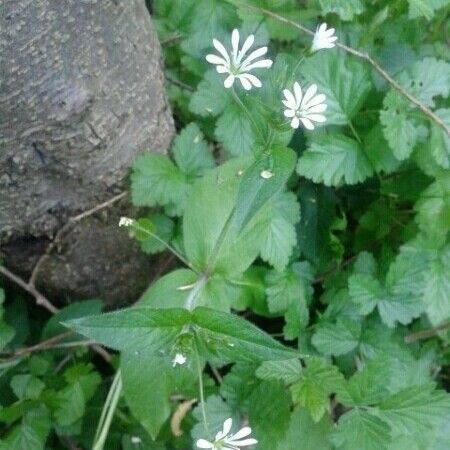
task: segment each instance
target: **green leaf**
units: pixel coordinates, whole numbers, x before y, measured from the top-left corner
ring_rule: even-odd
[[[431,125],[431,133],[429,141],[429,149],[437,164],[445,169],[450,169],[450,137],[446,134],[442,128],[433,123]],[[450,109],[440,109],[434,112],[450,128]]]
[[[319,0],[322,10],[322,14],[335,13],[344,21],[352,20],[355,15],[358,15],[364,12],[364,5],[361,0]]]
[[[323,323],[318,326],[315,333],[312,338],[312,343],[317,350],[324,355],[332,355],[337,356],[345,354],[356,348],[359,343],[361,332],[361,325],[358,323],[348,319],[342,318],[335,323]]]
[[[240,178],[251,162],[249,158],[239,158],[230,161],[219,168],[212,171],[194,184],[188,201],[189,207],[184,214],[183,227],[184,247],[187,258],[198,271],[204,271],[208,266],[208,272],[228,277],[240,276],[256,258],[260,250],[263,230],[267,227],[267,218],[260,212],[240,231],[233,223],[232,216],[236,200]]]
[[[417,213],[416,220],[421,230],[434,239],[439,242],[443,242],[450,229],[450,174],[446,173],[436,179],[421,195],[415,206]]]
[[[448,0],[408,0],[409,6],[409,18],[414,19],[420,17],[424,17],[428,20],[431,20],[435,14],[436,10],[437,10],[449,4]]]
[[[382,420],[388,424],[395,434],[414,434],[422,432],[426,432],[428,428],[434,428],[441,424],[443,418],[450,410],[450,395],[443,391],[436,390],[434,382],[420,386],[411,386],[393,395],[381,403],[374,413]]]
[[[171,366],[167,361],[161,358],[150,355],[137,355],[133,352],[126,351],[121,354],[121,370],[123,385],[123,391],[126,402],[132,413],[155,440],[162,426],[171,414],[170,398],[171,391],[170,374]]]
[[[60,426],[70,426],[83,417],[85,413],[85,400],[83,390],[81,386],[77,381],[57,393],[56,402],[57,400],[57,406],[54,412],[55,418]]]
[[[300,158],[298,162],[297,171],[300,175],[312,180],[317,183],[323,183],[327,186],[338,186],[345,182],[347,184],[355,184],[363,181],[374,173],[370,162],[367,158],[358,142],[343,135],[321,135],[314,140]]]
[[[20,424],[16,425],[4,440],[0,440],[0,450],[44,450],[46,441],[51,428],[51,424],[49,412],[45,406],[39,406],[38,408],[32,409],[25,413]]]
[[[310,450],[314,449],[319,450],[332,450],[332,446],[330,442],[329,437],[331,430],[331,424],[329,418],[323,418],[319,423],[314,423],[307,412],[304,408],[296,408],[291,415],[290,420],[289,427],[285,435],[277,445],[276,450]]]
[[[45,387],[45,384],[38,378],[32,375],[28,374],[21,374],[19,375],[15,375],[11,380],[10,385],[14,393],[19,400],[32,399],[37,399]]]
[[[178,167],[186,174],[192,176],[202,176],[206,171],[215,167],[215,162],[201,131],[197,124],[192,123],[185,127],[176,137],[172,149],[174,159]]]
[[[253,391],[248,400],[249,407],[249,422],[253,431],[252,435],[258,440],[258,450],[273,450],[277,442],[281,441],[285,434],[289,425],[290,407],[290,401],[282,382],[263,382]]]
[[[158,154],[146,154],[138,157],[133,165],[133,171],[131,177],[132,202],[137,206],[144,206],[167,205],[173,203],[180,207],[183,207],[189,185],[185,174],[170,161],[166,156]]]
[[[218,353],[222,359],[228,359],[232,361],[257,362],[268,360],[283,360],[295,358],[301,355],[294,350],[284,346],[251,323],[237,316],[203,307],[198,307],[193,312],[192,317],[194,323],[200,327],[199,334],[209,351]]]
[[[386,141],[383,133],[383,129],[379,124],[370,131],[364,140],[364,152],[368,159],[369,159],[372,166],[377,173],[384,173],[388,174],[394,172],[400,166],[400,162],[394,155],[394,153]],[[396,135],[394,139],[398,139]]]
[[[148,218],[141,218],[137,220],[137,225],[141,228],[155,234],[164,242],[169,243],[173,237],[174,223],[170,218],[162,214],[153,214]],[[149,254],[154,254],[162,251],[167,248],[165,244],[142,230],[135,228],[130,228],[130,235],[133,235],[140,243],[143,251]]]
[[[348,281],[349,285],[349,292],[353,302],[357,304],[361,314],[366,315],[372,312],[379,302],[386,301],[388,295],[385,292],[379,281],[371,275],[358,273],[351,276]]]
[[[388,425],[383,422],[379,419],[362,410],[354,409],[339,418],[338,425],[332,436],[333,443],[341,450],[354,450],[356,445],[359,449],[369,450],[380,450],[385,449],[390,441],[389,429]]]
[[[240,156],[244,156],[252,154],[252,150],[255,143],[255,139],[254,132],[252,128],[252,124],[237,104],[230,104],[225,110],[216,123],[215,135],[218,141],[223,147],[228,154],[235,157]]]
[[[285,192],[275,196],[270,203],[267,214],[270,215],[270,221],[267,228],[264,242],[263,242],[260,253],[262,259],[272,265],[277,270],[281,272],[286,268],[297,240],[295,226],[300,220],[300,208],[295,195],[291,192]]]
[[[301,374],[299,379],[291,388],[293,402],[307,408],[314,422],[320,421],[329,407],[329,396],[338,391],[339,387],[344,382],[344,378],[337,368],[321,358],[313,357],[307,359],[306,363],[306,367]]]
[[[294,381],[298,380],[302,371],[302,367],[300,361],[297,359],[289,359],[291,360],[273,361],[264,361],[258,368],[255,373],[258,378],[269,381],[272,380],[280,380],[287,384],[293,383]]]
[[[263,153],[243,174],[238,190],[234,215],[234,220],[239,230],[244,227],[255,214],[270,200],[283,189],[288,179],[294,170],[296,159],[296,155],[294,151],[288,148],[282,147],[271,147],[267,153]],[[263,176],[267,171],[269,175]]]
[[[204,79],[198,84],[197,89],[192,95],[190,100],[189,107],[190,111],[203,117],[216,116],[222,113],[231,101],[228,91],[223,87],[223,79],[215,71],[211,70],[211,71],[206,72]]]
[[[144,292],[139,300],[138,306],[154,308],[182,308],[190,291],[198,277],[193,271],[185,269],[178,269],[167,274],[160,278],[154,283]]]
[[[370,76],[366,66],[359,62],[357,59],[338,51],[321,51],[306,60],[302,65],[302,74],[310,84],[317,84],[318,88],[318,92],[326,95],[327,110],[325,114],[327,118],[327,124],[345,125],[351,120],[358,111],[371,88]]]
[[[184,326],[191,322],[191,315],[187,310],[174,308],[161,310],[139,307],[134,307],[100,315],[77,319],[66,322],[66,326],[99,343],[120,350],[131,350],[138,351],[142,349],[150,350],[155,354],[159,354],[160,350],[165,351],[172,345]]]

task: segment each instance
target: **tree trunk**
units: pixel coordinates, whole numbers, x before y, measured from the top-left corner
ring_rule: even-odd
[[[44,245],[69,217],[110,198],[122,189],[122,182],[135,156],[145,151],[165,152],[173,134],[173,123],[164,95],[164,80],[160,63],[160,48],[143,0],[0,0],[0,243],[9,268],[25,271],[42,251]],[[60,253],[52,256],[42,268],[37,284],[59,296],[70,284],[69,295],[84,296],[100,295],[110,300],[117,300],[117,288],[127,277],[130,285],[143,277],[148,279],[149,265],[144,263],[135,246],[118,244],[115,223],[97,219],[78,227],[66,236]],[[83,253],[74,258],[74,242],[79,247],[95,236],[103,245],[83,245]],[[119,262],[127,267],[124,273]]]

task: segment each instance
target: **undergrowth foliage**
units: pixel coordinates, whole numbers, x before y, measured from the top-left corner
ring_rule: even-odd
[[[66,435],[81,448],[118,449],[256,448],[260,450],[441,450],[450,448],[449,344],[450,340],[450,138],[444,126],[450,127],[450,65],[442,37],[448,28],[448,1],[290,0],[241,1],[205,0],[154,0],[151,5],[164,52],[169,95],[179,130],[168,155],[146,153],[135,160],[130,177],[132,202],[142,210],[140,218],[122,218],[120,224],[149,255],[169,250],[180,264],[153,283],[132,307],[101,314],[99,301],[82,302],[63,309],[45,325],[41,340],[63,332],[64,326],[93,341],[120,352],[112,372],[92,364],[84,350],[77,350],[67,362],[60,350],[27,357],[6,358],[0,362],[0,422],[5,430],[0,449],[32,450],[58,448]],[[0,349],[20,347],[26,337],[14,316],[24,307],[0,308]],[[377,74],[370,64],[339,46],[338,42],[370,54],[400,86],[400,91]],[[444,128],[407,99],[408,93],[443,121]],[[316,32],[313,38],[282,21],[283,16]],[[89,422],[100,422],[95,436]]]

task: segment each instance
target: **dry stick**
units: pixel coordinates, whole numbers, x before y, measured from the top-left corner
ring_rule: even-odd
[[[407,343],[411,343],[414,342],[418,340],[425,339],[435,336],[440,331],[444,331],[450,329],[450,322],[446,322],[442,324],[433,328],[422,330],[405,336],[403,340]]]
[[[39,259],[36,264],[29,279],[28,284],[29,286],[34,287],[37,276],[40,269],[42,265],[49,256],[58,243],[59,243],[64,232],[74,224],[87,217],[92,215],[97,212],[110,206],[126,196],[127,192],[125,191],[104,202],[99,204],[94,207],[68,219],[67,223],[59,229],[51,243],[49,244],[44,253]]]
[[[450,128],[434,113],[416,98],[410,94],[385,71],[368,53],[364,53],[354,49],[344,44],[336,43],[336,46],[341,49],[352,55],[368,62],[382,78],[384,78],[390,85],[419,109],[434,122],[445,131],[445,132],[450,137]],[[246,4],[238,4],[252,10],[257,11],[278,21],[288,24],[313,37],[315,33],[309,29],[285,17],[265,9]]]

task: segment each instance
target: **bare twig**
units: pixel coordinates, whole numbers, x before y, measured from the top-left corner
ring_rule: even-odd
[[[37,290],[34,286],[27,283],[21,278],[2,266],[0,266],[0,273],[18,285],[35,298],[36,304],[41,306],[48,310],[50,313],[55,314],[58,310],[48,299]]]
[[[405,336],[404,339],[405,343],[410,343],[414,342],[418,340],[426,339],[434,336],[440,332],[440,331],[444,331],[450,329],[450,321],[437,326],[432,328],[419,331]]]
[[[85,218],[94,214],[95,213],[112,205],[127,195],[126,190],[108,200],[97,205],[90,209],[68,219],[65,225],[60,228],[53,239],[47,247],[45,252],[39,259],[36,264],[29,279],[28,284],[30,287],[34,288],[37,276],[42,265],[52,252],[61,240],[62,237],[67,230],[76,223]]]
[[[183,37],[180,33],[175,33],[172,35],[168,36],[160,41],[161,46],[163,46],[171,44],[175,42]]]
[[[192,92],[196,90],[191,86],[185,83],[180,81],[173,78],[167,74],[165,74],[165,77],[168,82],[181,88]]]
[[[337,47],[352,55],[365,61],[370,64],[379,75],[384,79],[396,90],[407,99],[432,121],[437,125],[442,128],[447,135],[450,136],[450,128],[434,113],[416,98],[410,94],[385,71],[368,53],[361,52],[344,44],[336,43]],[[274,19],[287,24],[311,36],[315,35],[313,31],[301,25],[296,22],[278,14],[272,12],[266,9],[247,4],[239,3],[238,4],[247,8],[261,13]]]

